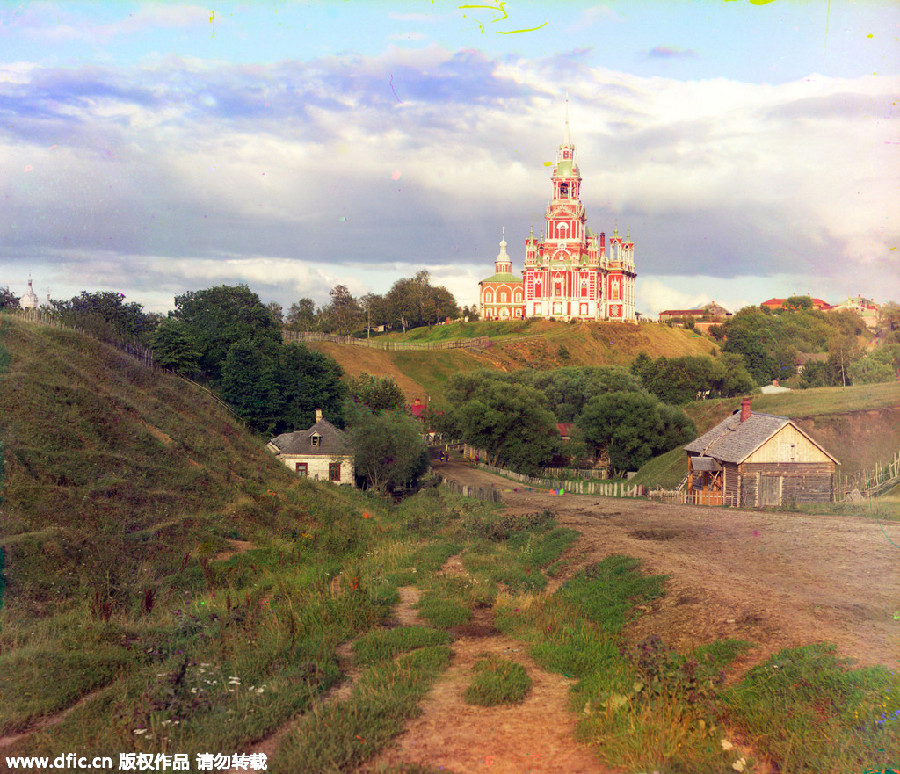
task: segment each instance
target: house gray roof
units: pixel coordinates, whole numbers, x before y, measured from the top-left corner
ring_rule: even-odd
[[[688,452],[693,452],[725,462],[740,463],[782,428],[791,421],[787,418],[754,411],[744,422],[740,421],[739,410],[690,443],[683,447]]]
[[[345,433],[326,420],[322,419],[306,430],[297,431],[282,434],[272,439],[270,443],[278,449],[278,453],[285,454],[298,454],[322,456],[339,456],[349,454],[347,447]],[[314,445],[312,441],[315,435],[319,436],[318,444]]]

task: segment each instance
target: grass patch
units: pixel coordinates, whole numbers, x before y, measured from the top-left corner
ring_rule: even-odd
[[[861,771],[869,769],[900,768],[900,676],[882,667],[851,669],[851,662],[836,657],[834,645],[819,644],[802,648],[784,650],[749,671],[742,682],[725,694],[731,716],[745,730],[759,751],[776,759],[784,772]]]
[[[413,626],[382,630],[374,630],[367,633],[353,644],[356,661],[359,665],[368,665],[391,659],[398,655],[418,648],[446,644],[451,640],[446,633],[420,626]]]
[[[445,646],[430,646],[401,656],[394,661],[386,661],[370,667],[360,676],[348,700],[313,709],[296,731],[292,731],[281,745],[275,757],[268,762],[268,770],[274,774],[292,774],[299,771],[308,773],[346,771],[370,758],[403,730],[405,721],[419,714],[418,702],[431,687],[436,676],[449,665],[451,650]]]
[[[455,597],[440,591],[427,591],[420,599],[416,607],[420,616],[437,628],[447,628],[467,623],[471,618],[471,610]]]
[[[477,661],[473,667],[473,677],[463,694],[465,701],[470,704],[485,706],[508,705],[522,702],[530,690],[533,682],[522,665],[496,656],[489,656]]]
[[[576,574],[560,587],[556,594],[572,603],[590,620],[598,624],[608,633],[617,634],[634,614],[634,606],[662,596],[667,575],[646,576],[636,571],[641,561],[628,556],[614,555]]]

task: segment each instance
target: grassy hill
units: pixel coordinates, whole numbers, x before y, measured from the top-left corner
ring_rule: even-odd
[[[485,368],[510,371],[526,368],[547,369],[570,365],[628,365],[639,352],[653,356],[713,355],[718,349],[712,340],[686,330],[653,323],[631,324],[607,322],[599,323],[568,323],[533,320],[534,321],[452,323],[378,337],[377,341],[400,343],[438,343],[486,336],[491,340],[488,347],[427,351],[389,351],[350,345],[315,342],[310,346],[336,359],[346,373],[352,376],[365,372],[393,377],[409,400],[427,395],[440,403],[449,374]]]

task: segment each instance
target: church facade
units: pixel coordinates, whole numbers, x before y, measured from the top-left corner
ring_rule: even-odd
[[[630,237],[620,238],[617,227],[607,246],[606,233],[595,234],[587,225],[585,210],[580,198],[582,178],[575,159],[575,148],[570,138],[567,108],[564,137],[551,176],[552,194],[546,212],[545,232],[538,238],[532,230],[525,244],[524,272],[521,279],[513,274],[511,260],[506,252],[506,242],[502,241],[494,275],[479,283],[481,319],[498,320],[527,317],[596,321],[604,320],[635,321],[635,285],[634,244]]]

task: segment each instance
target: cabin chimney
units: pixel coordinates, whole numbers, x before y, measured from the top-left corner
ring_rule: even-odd
[[[741,410],[740,419],[741,423],[747,420],[751,415],[751,403],[750,398],[744,398],[741,405]]]
[[[317,408],[315,411],[316,423],[320,422],[323,418],[323,414],[322,410]]]

